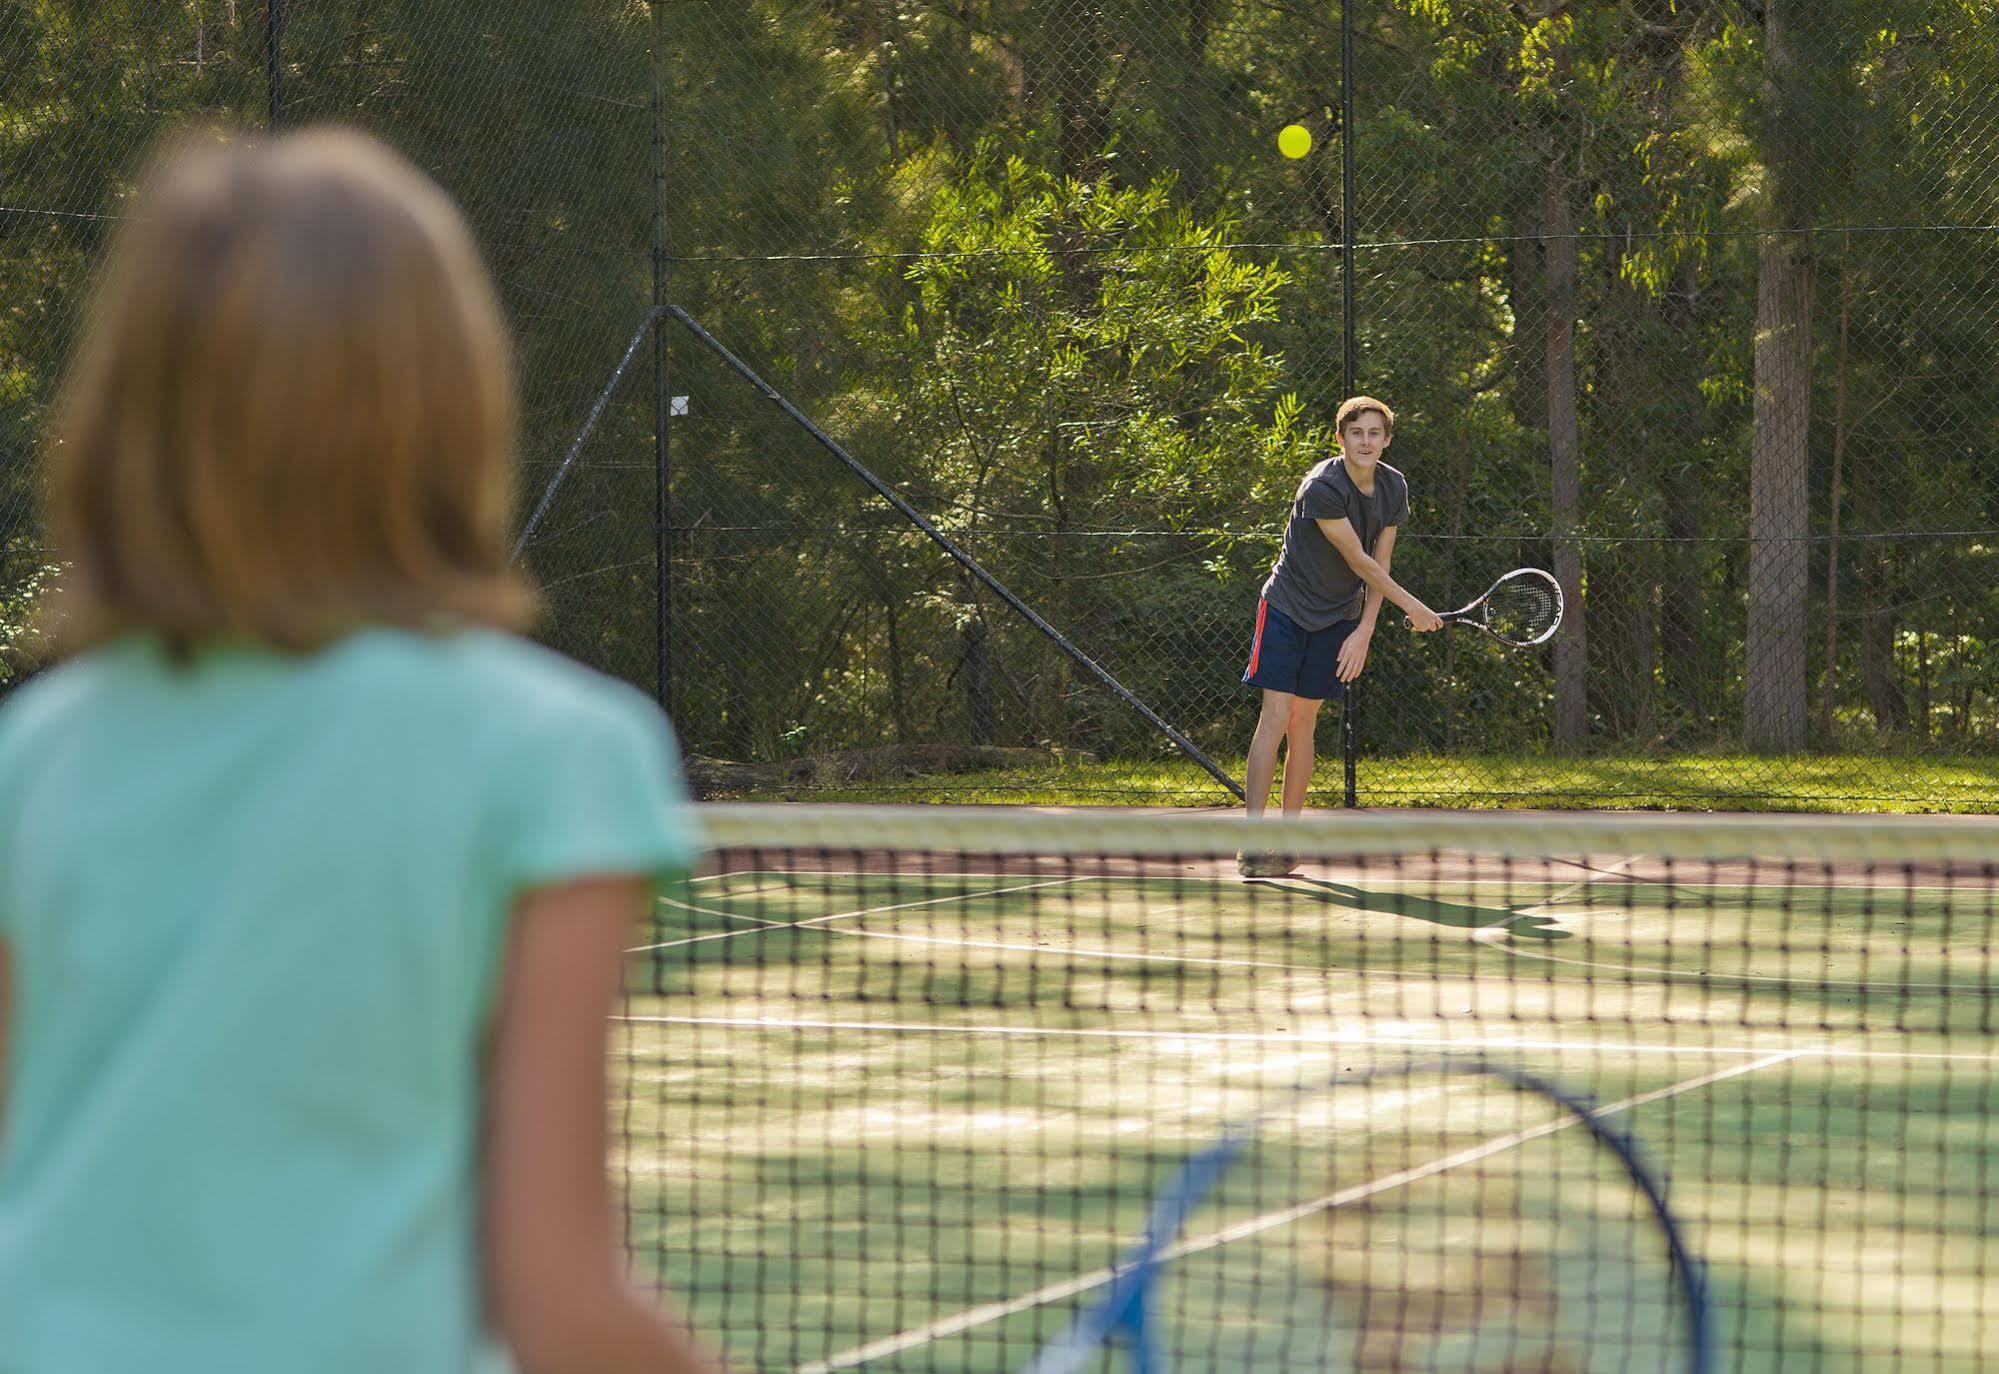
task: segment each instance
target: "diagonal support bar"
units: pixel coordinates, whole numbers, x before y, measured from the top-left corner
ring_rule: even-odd
[[[1243,787],[1194,743],[1119,682],[1110,673],[1019,598],[898,493],[852,455],[779,392],[775,390],[681,307],[668,303],[663,309],[782,411],[976,579],[1135,712],[1238,799],[1245,797]]]

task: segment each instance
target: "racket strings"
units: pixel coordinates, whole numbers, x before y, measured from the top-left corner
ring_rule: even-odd
[[[1674,1374],[1687,1368],[1691,1329],[1682,1318],[1670,1249],[1630,1176],[1577,1127],[1552,1131],[1544,1102],[1472,1086],[1414,1102],[1377,1090],[1358,1090],[1370,1110],[1332,1133],[1325,1119],[1272,1117],[1258,1143],[1239,1157],[1187,1222],[1196,1245],[1167,1268],[1155,1311],[1172,1374],[1247,1369],[1287,1374],[1626,1374],[1641,1369]],[[1489,1149],[1487,1157],[1452,1163],[1468,1149]]]
[[[1556,585],[1540,576],[1506,578],[1494,587],[1481,609],[1483,626],[1503,640],[1518,644],[1535,642],[1553,628],[1560,618],[1561,611]]]

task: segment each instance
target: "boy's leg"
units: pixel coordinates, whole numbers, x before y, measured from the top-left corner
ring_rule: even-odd
[[[1324,700],[1301,697],[1292,697],[1286,723],[1287,748],[1285,756],[1282,796],[1282,813],[1287,816],[1299,816],[1304,808],[1314,767],[1316,720]]]
[[[1262,690],[1262,707],[1249,749],[1246,770],[1247,811],[1250,818],[1260,817],[1266,810],[1276,772],[1278,750],[1289,729],[1295,698],[1292,694],[1267,688]]]
[[[1337,676],[1338,650],[1357,622],[1343,621],[1305,636],[1299,659],[1296,690],[1291,694],[1284,729],[1287,739],[1281,805],[1286,816],[1299,815],[1306,805],[1315,759],[1315,733],[1318,714],[1325,700],[1343,691]]]

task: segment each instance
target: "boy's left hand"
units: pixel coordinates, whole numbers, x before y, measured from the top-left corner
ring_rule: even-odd
[[[1336,661],[1336,675],[1342,683],[1355,681],[1365,668],[1371,635],[1357,629],[1348,635],[1342,644]]]

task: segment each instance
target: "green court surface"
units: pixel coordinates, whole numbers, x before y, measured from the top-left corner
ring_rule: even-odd
[[[620,1159],[633,1252],[743,1367],[764,1370],[1015,1370],[1065,1325],[1143,1224],[1148,1202],[1190,1152],[1286,1089],[1421,1055],[1480,1054],[1542,1073],[1596,1101],[1667,1176],[1670,1198],[1709,1268],[1725,1371],[1980,1370],[1999,1343],[1999,1096],[1993,870],[1664,863],[1617,855],[1507,863],[1465,859],[1306,865],[1296,879],[1244,883],[1224,860],[895,864],[873,855],[736,859],[663,903],[617,1032]],[[1401,1173],[1465,1154],[1507,1157],[1514,1129],[1450,1082],[1405,1090],[1335,1090],[1296,1143],[1322,1152],[1330,1189],[1392,1203]],[[1529,1368],[1367,1349],[1349,1332],[1326,1337],[1326,1361],[1267,1363],[1268,1368]],[[1606,1343],[1597,1368],[1659,1368]],[[1312,1212],[1324,1228],[1347,1202]]]

